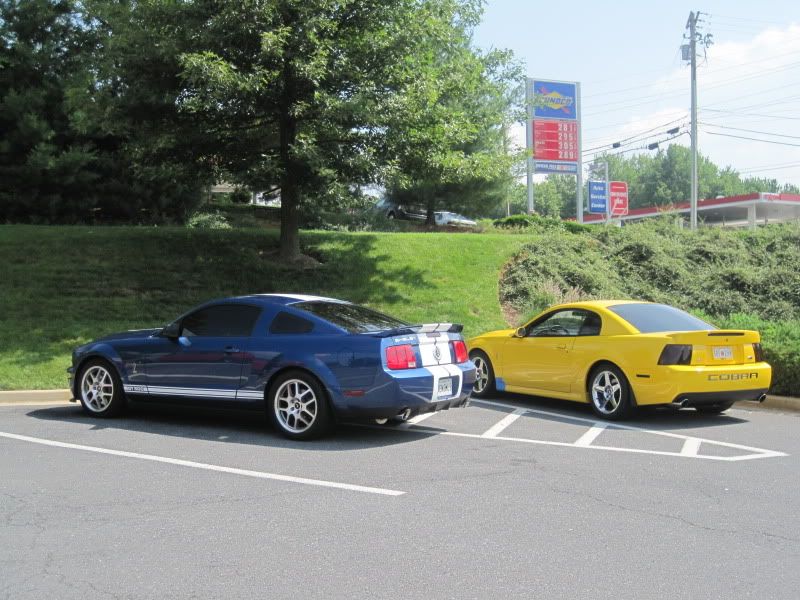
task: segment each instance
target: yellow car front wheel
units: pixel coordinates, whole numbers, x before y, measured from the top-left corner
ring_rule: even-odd
[[[627,417],[632,411],[633,407],[632,394],[627,379],[620,369],[611,363],[606,363],[595,367],[590,375],[588,392],[591,406],[596,414],[604,419],[617,420]]]

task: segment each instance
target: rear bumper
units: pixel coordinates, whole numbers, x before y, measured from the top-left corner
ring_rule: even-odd
[[[682,398],[711,404],[719,402],[756,399],[771,386],[772,369],[767,362],[742,365],[708,366],[689,365],[662,366],[642,372],[636,372],[628,379],[633,388],[637,404],[645,405],[671,404]]]
[[[708,392],[680,394],[673,400],[672,404],[683,407],[707,406],[725,402],[746,401],[760,400],[767,392],[769,388],[762,388],[758,389],[729,391],[727,392]]]
[[[334,401],[337,417],[342,420],[392,418],[407,411],[409,417],[431,412],[466,406],[471,395],[475,378],[475,369],[473,364],[469,361],[462,364],[452,365],[452,374],[441,374],[435,375],[425,368],[394,372],[385,372],[371,389],[365,391],[362,397],[340,397]],[[438,380],[447,375],[453,379],[452,395],[441,398],[436,397],[434,390]]]

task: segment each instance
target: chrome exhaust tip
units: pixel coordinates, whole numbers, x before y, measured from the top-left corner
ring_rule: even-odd
[[[767,395],[766,394],[762,394],[758,397],[757,401],[760,403],[762,403],[767,399]]]
[[[408,407],[396,415],[398,416],[396,417],[402,421],[406,421],[410,418],[411,412],[411,411]]]

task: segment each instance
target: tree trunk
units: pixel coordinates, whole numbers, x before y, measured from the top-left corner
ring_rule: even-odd
[[[288,262],[296,261],[301,256],[299,238],[299,216],[298,212],[300,196],[297,178],[298,170],[291,151],[296,139],[296,133],[297,125],[295,119],[289,114],[288,105],[280,116],[280,152],[282,173],[281,178],[281,211],[280,258]]]

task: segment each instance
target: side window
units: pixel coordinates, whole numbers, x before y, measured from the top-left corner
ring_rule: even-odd
[[[185,317],[182,322],[182,335],[188,337],[240,337],[249,336],[261,312],[261,308],[245,305],[217,305],[198,310]]]
[[[597,314],[583,310],[568,309],[555,312],[529,327],[527,337],[553,337],[599,335],[601,327],[601,320]]]
[[[275,334],[302,334],[312,332],[314,324],[310,321],[301,317],[285,312],[279,312],[273,320],[270,326],[270,333]]]

